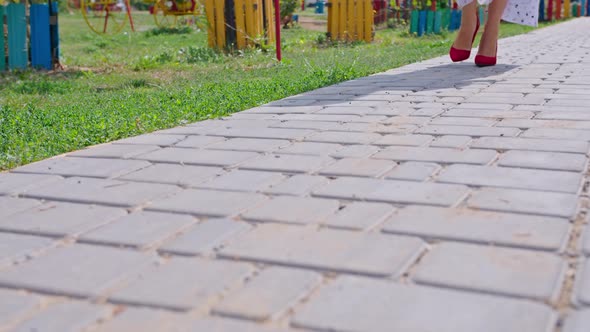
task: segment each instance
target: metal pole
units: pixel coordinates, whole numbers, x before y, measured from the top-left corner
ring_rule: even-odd
[[[280,5],[280,1],[278,0],[274,0],[275,14],[275,18],[276,40],[276,52],[277,60],[280,62],[282,59],[281,44],[281,28]]]

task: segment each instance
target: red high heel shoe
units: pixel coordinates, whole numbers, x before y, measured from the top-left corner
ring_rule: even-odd
[[[496,65],[497,61],[497,43],[496,45],[496,49],[495,54],[494,56],[490,56],[476,55],[474,62],[475,62],[476,66],[481,67],[493,66]]]
[[[466,60],[470,57],[471,51],[471,49],[467,50],[458,49],[453,46],[450,48],[449,55],[450,57],[453,62],[458,62]],[[476,28],[474,33],[473,36],[471,44],[473,44],[480,26],[479,14],[476,11]]]

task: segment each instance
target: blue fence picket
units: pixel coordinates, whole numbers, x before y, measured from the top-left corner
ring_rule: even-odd
[[[51,45],[49,25],[49,20],[50,16],[49,7],[47,4],[33,4],[30,6],[31,50],[31,65],[35,68],[44,68],[48,70],[52,69]]]
[[[10,69],[25,69],[27,65],[28,61],[26,42],[26,35],[27,29],[26,25],[25,8],[25,4],[19,4],[11,3],[6,8],[8,39],[8,64]]]
[[[417,34],[418,36],[422,36],[425,32],[426,28],[426,24],[427,14],[425,10],[420,10],[419,12],[418,33]]]
[[[5,46],[4,25],[4,17],[5,7],[1,5],[0,6],[0,71],[4,71],[6,68],[6,61]]]
[[[60,53],[59,44],[59,39],[58,16],[58,2],[53,0],[50,4],[50,29],[51,47],[51,51],[53,58],[57,61],[59,58]]]

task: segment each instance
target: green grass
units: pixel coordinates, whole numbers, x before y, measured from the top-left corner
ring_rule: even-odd
[[[139,32],[126,32],[113,36],[97,36],[89,30],[80,16],[64,14],[60,16],[62,62],[66,67],[65,71],[50,73],[28,71],[0,75],[0,170],[10,168],[88,146],[196,121],[225,115],[320,87],[386,70],[446,53],[454,37],[451,33],[420,38],[412,37],[403,32],[387,30],[377,32],[375,43],[344,46],[318,46],[317,41],[321,34],[300,29],[284,30],[284,63],[277,63],[272,51],[251,50],[230,57],[207,49],[205,33],[194,31],[169,31],[151,30],[154,25],[148,15],[137,12],[134,16]],[[531,28],[514,25],[502,25],[502,37],[528,32]]]

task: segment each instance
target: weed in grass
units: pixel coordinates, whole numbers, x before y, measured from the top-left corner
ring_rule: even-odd
[[[190,34],[192,32],[192,28],[187,26],[184,27],[160,27],[151,29],[146,32],[147,37],[148,36],[171,35],[186,34]]]

